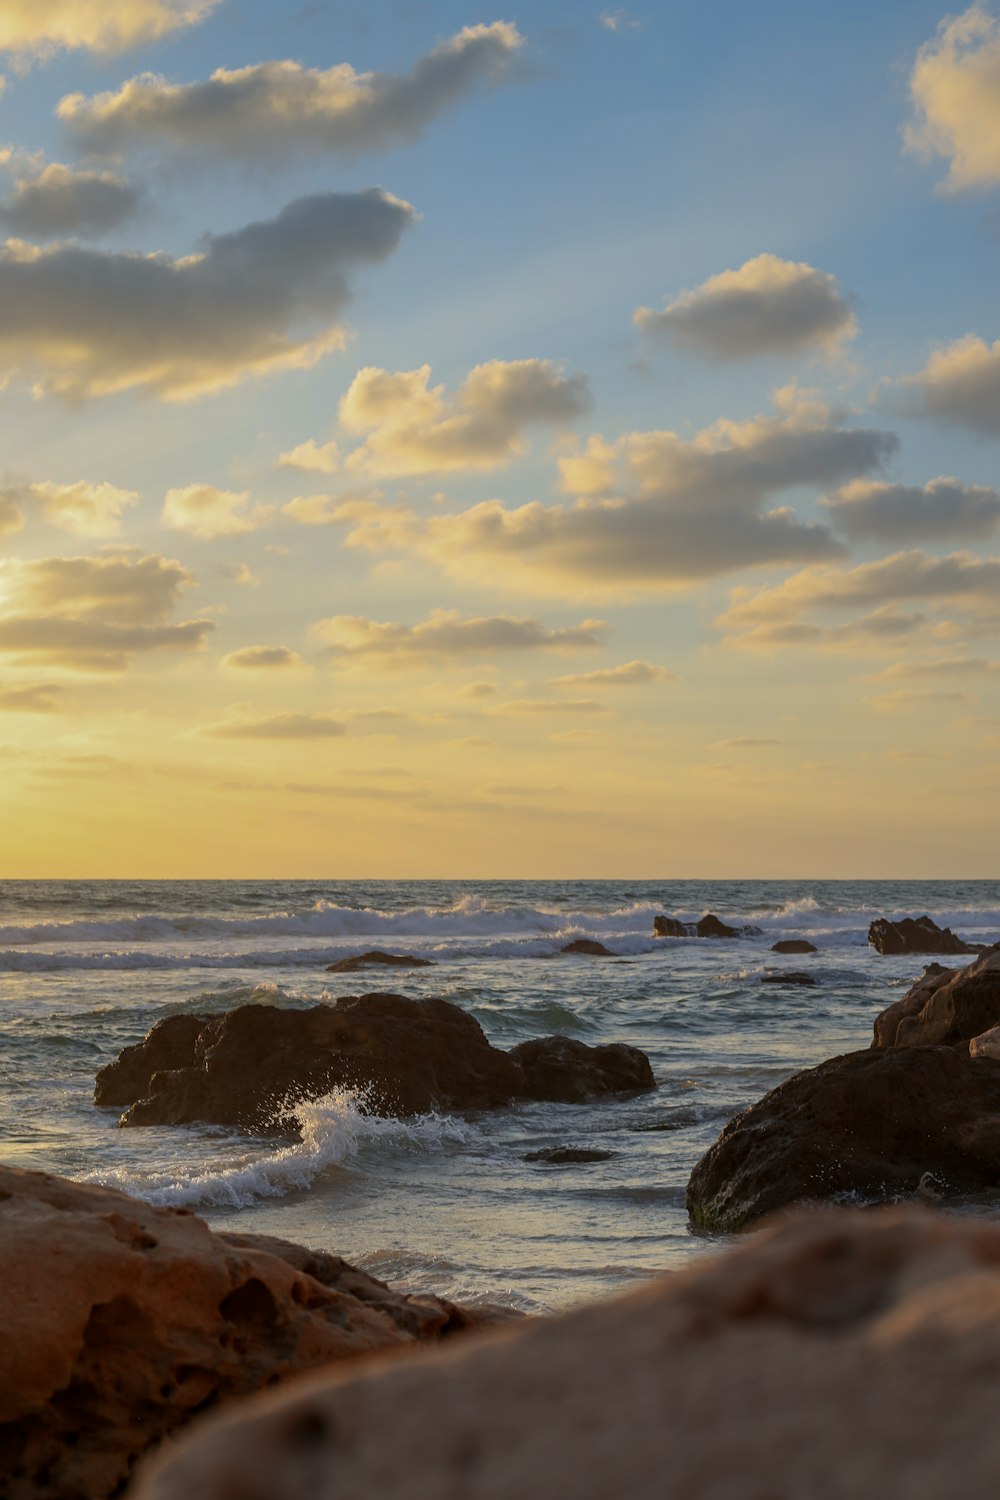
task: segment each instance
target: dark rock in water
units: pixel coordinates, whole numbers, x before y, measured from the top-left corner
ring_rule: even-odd
[[[523,1098],[575,1102],[597,1094],[655,1087],[647,1058],[637,1049],[621,1045],[593,1047],[560,1036],[528,1043],[508,1054],[490,1045],[475,1018],[441,999],[410,999],[392,994],[367,994],[299,1010],[251,1004],[215,1017],[167,1018],[96,1076],[95,1104],[127,1106],[122,1125],[214,1123],[252,1131],[293,1131],[295,1105],[343,1086],[364,1091],[364,1107],[374,1114],[404,1116],[438,1110],[489,1109]]]
[[[738,928],[725,924],[713,913],[707,913],[696,923],[683,923],[674,918],[663,915],[654,917],[653,936],[714,938],[721,939],[734,939],[744,936],[760,935],[761,928],[748,924]]]
[[[880,1014],[875,1021],[873,1047],[879,1049],[944,1045],[965,1046],[974,1038],[1000,1024],[1000,949],[990,949],[965,967],[950,969],[935,963],[927,966],[922,975],[904,996]]]
[[[804,939],[788,939],[775,942],[771,948],[772,952],[787,954],[801,954],[814,953],[818,951],[815,945]]]
[[[905,918],[895,922],[885,919],[877,919],[869,925],[868,942],[882,955],[917,954],[935,954],[952,955],[982,953],[985,945],[966,943],[948,928],[941,929],[928,915],[914,919]]]
[[[561,1036],[524,1041],[505,1055],[522,1070],[524,1080],[519,1096],[540,1101],[575,1103],[604,1094],[653,1090],[656,1086],[649,1060],[640,1049],[620,1043],[590,1047],[576,1040]]]
[[[410,1297],[395,1291],[336,1257],[265,1236],[216,1234],[189,1211],[154,1207],[116,1191],[0,1166],[0,1258],[5,1292],[4,1337],[0,1351],[0,1491],[6,1500],[108,1500],[123,1493],[137,1458],[206,1408],[246,1397],[291,1376],[380,1351],[403,1351],[503,1317],[503,1313],[464,1309],[434,1297]]]
[[[605,1150],[563,1147],[542,1149],[525,1155],[522,1159],[527,1162],[542,1162],[555,1165],[592,1163],[612,1158],[614,1153]]]
[[[691,935],[687,925],[674,918],[664,915],[658,915],[654,917],[653,932],[654,937],[667,937],[684,938]]]
[[[817,980],[807,973],[792,971],[777,973],[761,976],[760,983],[764,985],[817,986]]]
[[[382,951],[374,950],[362,954],[346,958],[326,966],[326,971],[336,973],[351,973],[373,967],[388,966],[406,968],[416,968],[434,966],[434,961],[414,956],[390,954]]]
[[[695,933],[700,938],[735,939],[740,936],[740,929],[725,924],[713,913],[707,913],[695,925]]]
[[[613,952],[600,942],[589,939],[577,939],[564,946],[560,951],[565,954],[575,954],[604,957],[614,957]]]
[[[693,1171],[687,1189],[687,1208],[695,1224],[706,1230],[737,1231],[773,1211],[793,1204],[856,1195],[875,1201],[915,1194],[928,1172],[939,1182],[942,1197],[1000,1187],[1000,1061],[973,1058],[948,1046],[848,1053],[795,1075],[731,1121]]]

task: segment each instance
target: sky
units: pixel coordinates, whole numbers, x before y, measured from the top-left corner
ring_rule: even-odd
[[[569,0],[499,8],[442,0],[2,0],[0,30],[0,759],[3,793],[0,878],[995,877],[1000,737],[1000,8],[897,0],[813,8],[786,0],[664,0],[605,10]]]

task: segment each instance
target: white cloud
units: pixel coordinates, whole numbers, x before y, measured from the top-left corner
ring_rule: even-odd
[[[97,238],[133,219],[142,211],[144,201],[142,191],[125,177],[110,171],[77,170],[59,163],[51,163],[30,174],[17,177],[13,194],[0,204],[0,223],[15,234],[41,239],[78,235],[85,238]]]
[[[174,488],[167,492],[162,512],[162,522],[169,528],[207,540],[250,532],[267,523],[274,516],[273,508],[262,506],[250,507],[250,493],[223,490],[206,484],[193,484],[183,488]]]
[[[612,32],[619,32],[640,29],[641,23],[625,9],[619,9],[602,13],[599,19],[602,26]]]
[[[346,273],[358,265],[382,260],[392,252],[416,215],[410,206],[377,189],[351,194],[323,194],[294,201],[274,218],[206,239],[202,253],[176,260],[166,256],[100,252],[69,244],[43,249],[10,239],[0,251],[0,380],[19,376],[33,380],[38,390],[80,399],[134,389],[169,400],[183,400],[231,386],[253,375],[311,366],[344,339],[338,320],[351,295]]]
[[[637,659],[615,666],[581,674],[564,675],[553,680],[556,686],[600,688],[607,687],[622,687],[674,680],[675,674],[663,667]]]
[[[58,116],[77,142],[88,150],[120,151],[148,141],[195,158],[207,153],[273,164],[303,153],[357,152],[385,148],[417,139],[425,127],[443,111],[474,90],[503,81],[523,43],[516,27],[504,21],[464,28],[421,59],[407,75],[358,73],[348,64],[313,70],[293,61],[271,61],[238,69],[219,68],[206,83],[176,84],[149,72],[126,82],[119,90],[89,98],[79,93],[66,96],[58,106]]]
[[[336,444],[306,443],[279,458],[280,466],[332,472],[339,462],[346,472],[380,477],[491,470],[504,466],[525,451],[524,432],[534,425],[566,425],[589,408],[589,392],[585,376],[566,376],[556,364],[547,360],[530,359],[510,362],[492,361],[475,367],[451,397],[445,395],[443,386],[430,387],[430,365],[411,371],[390,372],[370,366],[359,371],[339,404],[340,427],[349,434],[366,434],[363,442],[341,458]]]
[[[945,425],[965,428],[986,436],[1000,437],[1000,339],[990,346],[980,338],[970,334],[933,353],[924,369],[903,383],[917,391],[916,409]]]
[[[865,480],[854,481],[823,501],[836,525],[849,536],[887,542],[898,546],[921,540],[974,540],[988,537],[995,531],[1000,520],[1000,493],[996,489],[964,484],[954,478],[940,477],[921,487]]]
[[[23,527],[24,521],[23,515],[18,505],[15,491],[0,491],[0,536],[8,535],[17,532]]]
[[[61,49],[79,49],[108,54],[115,54],[153,42],[178,29],[200,23],[215,7],[220,0],[4,0],[0,10],[0,52],[46,57]]]
[[[282,646],[264,646],[260,645],[241,648],[226,655],[222,660],[222,667],[240,670],[261,671],[302,670],[306,665],[301,656],[289,648]]]
[[[282,507],[282,511],[300,524],[312,526],[328,525],[357,517],[363,509],[373,505],[377,507],[382,497],[378,491],[356,493],[346,492],[337,496],[322,493],[294,498]]]
[[[921,48],[909,79],[914,118],[905,131],[906,146],[927,158],[942,157],[949,163],[947,184],[952,190],[986,188],[1000,184],[1000,23],[983,5],[975,4],[961,15],[944,19],[935,38]]]
[[[789,262],[767,253],[746,262],[742,267],[713,276],[697,288],[681,293],[661,311],[641,307],[634,313],[634,322],[645,334],[673,342],[696,353],[719,359],[737,359],[779,354],[794,354],[813,349],[832,354],[857,331],[854,316],[840,293],[835,278],[804,263]]]
[[[120,534],[123,512],[138,502],[140,494],[108,484],[85,481],[63,484],[47,481],[40,481],[5,487],[0,492],[0,518],[6,509],[16,509],[20,515],[22,507],[38,511],[46,522],[74,534],[99,538],[111,538]]]
[[[602,620],[588,620],[568,628],[546,629],[537,618],[508,616],[463,618],[458,611],[439,609],[415,626],[375,621],[362,616],[335,616],[317,623],[312,632],[316,641],[340,661],[360,661],[389,670],[406,667],[417,661],[465,660],[469,657],[487,658],[497,654],[523,651],[592,649],[603,645],[608,627]]]
[[[221,574],[231,582],[242,587],[258,587],[261,581],[246,562],[235,562],[222,565],[220,569]]]
[[[204,732],[216,738],[270,740],[309,740],[339,738],[347,732],[344,724],[328,715],[312,713],[286,713],[253,720],[237,720],[211,726]]]

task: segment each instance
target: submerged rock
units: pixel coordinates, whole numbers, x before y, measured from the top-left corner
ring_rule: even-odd
[[[406,1349],[504,1314],[469,1312],[434,1297],[405,1297],[339,1259],[265,1236],[216,1234],[187,1210],[155,1208],[109,1189],[68,1182],[45,1174],[0,1166],[0,1269],[4,1290],[4,1336],[0,1350],[0,1491],[7,1500],[101,1500],[121,1493],[138,1456],[201,1411],[308,1370],[379,1350]]]
[[[598,941],[590,939],[577,939],[562,947],[561,952],[565,954],[574,954],[603,957],[615,957],[616,955],[604,945]]]
[[[932,963],[903,997],[880,1014],[875,1020],[873,1047],[877,1049],[906,1048],[936,1045],[965,1045],[1000,1023],[1000,948],[987,951],[965,967],[951,969]]]
[[[730,1122],[690,1174],[686,1203],[693,1222],[705,1230],[737,1231],[780,1207],[853,1195],[876,1201],[914,1194],[924,1174],[930,1172],[942,1183],[942,1196],[951,1197],[1000,1186],[1000,1062],[976,1059],[949,1046],[849,1053],[794,1075]]]
[[[811,974],[795,971],[788,971],[760,976],[760,983],[768,985],[808,986],[812,987],[817,985],[817,981]]]
[[[846,1500],[884,1496],[994,1500],[1000,1468],[1000,1229],[981,1222],[950,1221],[927,1209],[865,1213],[845,1209],[805,1215],[621,1298],[402,1361],[373,1360],[364,1367],[312,1378],[206,1422],[147,1466],[131,1500],[353,1500],[363,1495],[385,1500],[497,1500],[536,1495],[552,1500],[664,1500],[764,1500],[764,1496]]]
[[[374,967],[386,966],[406,968],[418,968],[434,966],[434,961],[410,955],[397,955],[378,950],[373,950],[361,954],[342,959],[326,966],[326,972],[339,973],[351,973]]]
[[[809,941],[804,939],[786,939],[775,942],[771,948],[772,952],[787,954],[803,954],[814,953],[818,951],[817,947]]]
[[[656,1087],[647,1057],[636,1049],[619,1044],[593,1048],[560,1036],[527,1043],[509,1053],[493,1048],[475,1019],[447,1001],[375,993],[299,1010],[250,1004],[214,1017],[168,1017],[96,1075],[95,1102],[98,1106],[127,1106],[121,1125],[212,1123],[253,1131],[293,1131],[295,1105],[342,1087],[363,1091],[365,1108],[374,1115],[405,1116],[439,1110],[490,1109],[521,1098],[575,1102],[593,1095]]]
[[[526,1154],[522,1159],[527,1162],[540,1162],[557,1165],[593,1163],[610,1159],[615,1155],[611,1151],[596,1149],[563,1147],[547,1148]]]
[[[880,955],[931,954],[952,955],[982,953],[985,945],[966,943],[948,928],[940,928],[928,915],[916,919],[904,918],[895,922],[882,918],[874,920],[869,926],[868,941]]]

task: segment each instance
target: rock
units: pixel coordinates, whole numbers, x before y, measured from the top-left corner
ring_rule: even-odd
[[[740,930],[724,923],[714,913],[707,913],[695,925],[695,933],[699,938],[735,939],[741,935]]]
[[[658,915],[654,917],[653,932],[654,937],[664,937],[685,938],[691,935],[687,925],[674,918],[664,915]]]
[[[786,954],[803,954],[814,953],[818,951],[815,945],[804,939],[787,939],[780,940],[772,945],[771,951]]]
[[[950,970],[938,964],[929,965],[906,994],[877,1017],[874,1026],[873,1048],[880,1049],[937,1045],[959,1045],[964,1048],[972,1040],[1000,1023],[1000,950],[994,948],[987,951],[965,967]]]
[[[969,1045],[969,1052],[971,1057],[986,1057],[1000,1059],[1000,1024],[970,1040]]]
[[[919,954],[924,953],[950,955],[979,953],[985,950],[983,945],[966,943],[947,928],[941,929],[928,915],[914,919],[905,918],[895,922],[882,918],[874,920],[869,926],[868,941],[880,955]]]
[[[724,924],[714,913],[707,913],[696,923],[686,924],[666,915],[659,915],[654,918],[653,936],[716,938],[723,939],[734,939],[744,936],[760,935],[761,928],[748,924],[738,928]]]
[[[96,1076],[95,1104],[127,1106],[122,1125],[213,1123],[253,1131],[293,1131],[295,1105],[340,1087],[360,1090],[368,1112],[396,1116],[442,1111],[496,1108],[521,1098],[576,1102],[596,1094],[655,1087],[647,1058],[636,1049],[620,1045],[594,1047],[559,1037],[528,1043],[508,1054],[490,1045],[475,1018],[441,999],[411,999],[391,994],[367,994],[301,1010],[260,1005],[239,1007],[216,1017],[168,1017]]]
[[[769,985],[816,986],[818,981],[806,972],[788,971],[761,976],[760,983]]]
[[[326,972],[341,973],[351,973],[373,967],[386,966],[405,968],[418,968],[434,966],[434,961],[410,955],[396,955],[377,950],[373,950],[362,954],[342,959],[326,966]]]
[[[614,953],[601,943],[590,939],[578,939],[572,941],[561,949],[561,953],[605,957],[615,957]]]
[[[555,1165],[592,1163],[613,1158],[614,1153],[606,1150],[564,1147],[542,1149],[525,1155],[522,1159],[527,1162],[542,1162]]]
[[[849,1053],[795,1075],[731,1121],[691,1174],[687,1192],[687,1208],[695,1224],[705,1230],[736,1231],[782,1207],[852,1195],[878,1201],[913,1194],[926,1171],[940,1180],[947,1198],[1000,1186],[1000,1062],[976,1058],[947,1046]]]
[[[0,1167],[0,1276],[4,1290],[4,1336],[0,1353],[0,1491],[6,1500],[100,1500],[121,1493],[137,1457],[197,1413],[309,1369],[380,1350],[407,1349],[480,1322],[480,1316],[435,1298],[402,1296],[334,1256],[314,1253],[266,1236],[216,1234],[187,1210],[155,1208],[114,1191],[9,1167]]]
[[[298,1383],[204,1422],[146,1466],[129,1500],[425,1500],[499,1500],[536,1495],[551,1500],[665,1500],[852,1500],[905,1496],[909,1500],[994,1500],[1000,1468],[1000,1230],[980,1221],[952,1221],[924,1207],[867,1213],[845,1209],[806,1214],[618,1299],[393,1363],[383,1358]]]
[[[560,1036],[525,1041],[506,1054],[523,1072],[521,1097],[541,1101],[579,1103],[593,1097],[609,1094],[653,1090],[656,1086],[648,1057],[637,1048],[619,1043],[590,1047],[576,1040]]]

